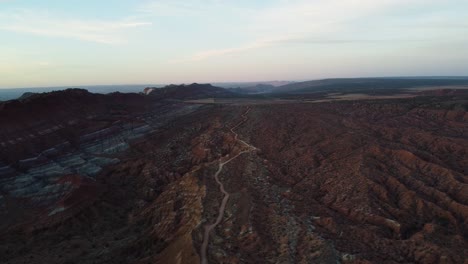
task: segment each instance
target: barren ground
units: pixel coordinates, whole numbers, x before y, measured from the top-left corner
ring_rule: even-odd
[[[205,240],[207,263],[466,263],[468,256],[468,129],[467,96],[454,94],[428,95],[415,98],[341,101],[311,104],[306,102],[282,100],[271,103],[267,101],[206,104],[200,101],[157,106],[149,103],[134,110],[128,108],[122,125],[103,136],[85,137],[94,152],[85,151],[80,144],[53,155],[46,153],[37,165],[19,165],[2,177],[0,259],[1,263],[200,263]],[[80,135],[60,135],[61,128],[51,132],[57,139],[42,143],[46,149],[66,138],[80,138],[93,132],[80,127],[84,122],[95,125],[97,131],[113,125],[114,121],[107,120],[109,113],[99,112],[102,116],[89,117],[94,110],[90,110],[85,117],[77,116]],[[30,171],[45,164],[50,172],[60,167],[73,171],[73,175],[52,174],[45,180]],[[101,153],[108,147],[112,149],[123,142],[129,146],[111,153]],[[38,151],[38,147],[14,152],[19,156]],[[6,142],[15,136],[13,125],[9,134],[4,136]],[[90,169],[90,163],[102,165],[99,170]],[[107,158],[114,162],[102,164],[97,159]],[[56,117],[51,124],[60,125],[62,120]],[[37,125],[41,130],[49,127],[46,123]],[[211,225],[209,236],[204,228]],[[50,187],[37,189],[38,184]],[[227,194],[220,192],[221,184]]]

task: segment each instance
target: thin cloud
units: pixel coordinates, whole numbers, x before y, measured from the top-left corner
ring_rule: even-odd
[[[189,58],[175,60],[169,61],[172,63],[187,62],[191,62],[203,60],[212,57],[222,56],[232,54],[243,52],[250,50],[266,47],[269,44],[266,42],[257,42],[247,45],[235,48],[217,49],[209,50],[200,52],[195,54]]]
[[[385,40],[375,39],[352,39],[340,38],[339,36],[353,29],[353,23],[363,18],[381,13],[387,12],[392,9],[404,7],[406,5],[426,5],[434,0],[423,1],[421,0],[382,0],[378,1],[372,0],[319,0],[315,1],[303,0],[293,0],[291,1],[280,1],[275,5],[271,5],[264,9],[256,10],[248,21],[241,30],[247,32],[256,37],[246,44],[234,47],[206,50],[194,54],[188,58],[171,61],[176,62],[196,61],[262,48],[275,45],[284,45],[301,43],[320,44],[342,44],[360,42],[382,42]]]
[[[128,30],[134,28],[151,25],[149,22],[133,21],[119,20],[121,21],[106,21],[96,20],[92,21],[81,19],[71,19],[58,17],[49,13],[26,10],[22,10],[11,13],[0,13],[0,30],[43,36],[65,38],[107,44],[117,44],[125,42],[124,33]]]
[[[238,53],[256,49],[263,48],[270,46],[276,45],[280,43],[285,43],[294,39],[295,38],[289,37],[283,37],[285,38],[270,39],[266,39],[258,40],[249,44],[243,46],[232,48],[216,49],[204,51],[195,54],[189,58],[171,61],[172,63],[185,62],[198,61],[206,59],[213,57],[221,56]]]
[[[177,16],[184,16],[193,15],[197,13],[197,11],[200,7],[200,5],[197,5],[189,1],[185,2],[173,1],[175,2],[157,1],[152,1],[144,4],[138,8],[138,11],[148,14],[159,16],[168,16],[172,17]]]
[[[303,38],[299,39],[288,39],[276,41],[270,44],[275,44],[279,45],[284,44],[339,44],[367,43],[381,43],[402,42],[426,42],[434,39],[404,39],[400,38],[374,39],[326,39]]]
[[[150,0],[152,1],[147,1],[140,5],[137,9],[140,12],[149,15],[164,17],[173,17],[204,16],[211,13],[216,13],[220,11],[235,13],[239,16],[242,16],[248,13],[253,13],[252,9],[240,7],[237,1],[202,0]]]
[[[170,63],[192,62],[199,61],[215,57],[230,55],[244,52],[257,49],[280,45],[308,44],[309,45],[328,45],[335,44],[339,45],[359,43],[378,43],[401,42],[424,42],[429,40],[416,39],[410,40],[412,39],[314,39],[286,37],[286,38],[270,40],[260,40],[243,46],[231,48],[220,49],[216,49],[204,51],[197,53],[188,58],[184,59],[174,60]]]
[[[42,67],[46,67],[53,66],[51,65],[53,64],[48,61],[41,61],[36,64]]]

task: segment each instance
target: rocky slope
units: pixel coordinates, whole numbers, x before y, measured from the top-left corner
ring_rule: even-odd
[[[5,118],[4,124],[11,124],[3,142],[14,140],[16,146],[33,146],[15,154],[19,158],[13,159],[4,154],[0,170],[0,263],[199,263],[205,226],[215,222],[223,196],[213,176],[222,162],[238,156],[226,165],[218,177],[230,195],[221,222],[211,232],[207,252],[208,263],[465,263],[468,256],[468,153],[467,95],[451,94],[395,100],[333,102],[238,105],[200,105],[166,101],[156,97],[139,95],[107,97],[100,99],[79,91],[80,96],[90,96],[88,110],[76,113],[77,123],[69,125],[76,134],[70,138],[59,132],[65,128],[50,129],[51,124],[65,126],[66,114],[52,110],[42,117],[43,127],[24,117],[23,123]],[[23,126],[38,138],[40,129],[49,129],[44,145],[15,139]],[[63,112],[72,114],[77,99],[69,101]],[[257,150],[242,153],[246,148],[239,139],[253,145]],[[113,107],[122,107],[126,110],[114,116]]]
[[[210,84],[200,84],[194,83],[189,85],[169,85],[162,88],[150,88],[152,87],[145,88],[144,93],[148,95],[153,98],[160,99],[183,100],[191,99],[210,98],[220,98],[231,97],[235,94],[226,89],[218,87],[213,86]]]
[[[290,247],[289,256],[291,262],[301,262],[297,257],[308,228],[314,230],[313,235],[317,235],[332,243],[336,256],[344,262],[359,263],[369,261],[375,263],[462,263],[467,261],[468,235],[467,223],[468,215],[468,159],[468,115],[466,111],[452,109],[452,105],[444,108],[438,103],[432,103],[427,99],[374,102],[348,102],[311,105],[307,104],[256,107],[252,109],[250,127],[245,127],[242,134],[249,138],[250,142],[262,150],[260,156],[267,171],[260,186],[245,186],[254,197],[250,205],[258,210],[258,218],[251,218],[251,227],[263,233],[263,241],[276,241],[275,248]],[[275,238],[271,233],[278,226],[292,225],[297,227],[287,227],[283,236]],[[267,205],[261,205],[272,198],[279,199]],[[279,206],[283,211],[272,211]],[[267,225],[264,221],[275,221]]]

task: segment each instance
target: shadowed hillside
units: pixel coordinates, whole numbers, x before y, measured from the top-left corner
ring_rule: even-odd
[[[162,88],[145,88],[145,94],[149,94],[152,98],[159,99],[173,99],[184,100],[191,99],[210,98],[214,98],[231,97],[235,95],[226,89],[213,86],[210,84],[199,84],[196,83],[188,85],[172,85],[166,86]]]
[[[328,79],[312,81],[300,82],[278,87],[272,90],[273,93],[294,94],[301,94],[322,92],[333,93],[342,93],[389,94],[400,92],[405,89],[413,88],[430,87],[459,86],[468,86],[468,78],[449,78],[445,79],[429,78],[352,78],[350,79]]]

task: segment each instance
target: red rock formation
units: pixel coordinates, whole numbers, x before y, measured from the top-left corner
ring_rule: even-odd
[[[422,97],[402,100],[339,102],[316,104],[304,103],[207,106],[167,123],[161,128],[131,143],[129,149],[117,156],[122,162],[109,165],[96,176],[96,181],[73,175],[58,177],[54,183],[71,186],[71,192],[45,208],[32,208],[7,196],[9,209],[16,203],[26,219],[36,220],[18,224],[23,228],[0,229],[0,263],[113,263],[117,260],[124,263],[197,263],[205,225],[217,218],[222,196],[213,176],[220,162],[236,155],[243,147],[229,128],[234,127],[240,138],[259,149],[241,155],[226,165],[219,177],[230,196],[221,222],[212,232],[208,249],[208,261],[215,263],[464,263],[468,255],[467,228],[468,185],[467,170],[468,131],[467,114],[463,104],[465,97]],[[81,128],[88,134],[106,126],[91,122]],[[140,110],[129,110],[128,115],[116,120],[136,120]],[[169,111],[162,106],[159,111]]]

